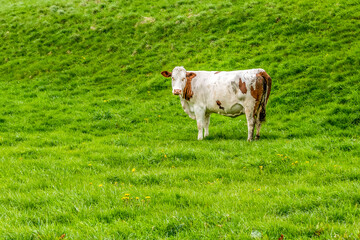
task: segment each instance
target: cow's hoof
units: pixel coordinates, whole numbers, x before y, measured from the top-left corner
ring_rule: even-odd
[[[255,140],[259,140],[260,138],[259,134],[258,136],[257,134],[255,137]]]

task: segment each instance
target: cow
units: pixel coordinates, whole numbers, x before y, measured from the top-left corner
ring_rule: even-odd
[[[254,129],[256,123],[256,141],[260,136],[260,128],[266,117],[266,107],[271,90],[272,78],[262,69],[256,69],[232,71],[188,71],[183,67],[175,67],[172,72],[162,71],[161,74],[167,78],[172,78],[172,94],[179,95],[183,110],[193,119],[197,121],[198,135],[198,141],[209,135],[210,114],[217,113],[224,116],[235,117],[244,114],[246,115],[248,130],[248,141],[253,141]],[[203,136],[203,129],[205,130]]]

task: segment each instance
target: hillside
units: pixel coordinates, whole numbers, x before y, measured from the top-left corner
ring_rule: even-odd
[[[1,64],[2,78],[12,86],[16,80],[21,84],[34,85],[43,90],[50,88],[60,91],[66,89],[71,93],[106,89],[111,87],[119,97],[124,92],[131,92],[130,98],[149,100],[154,99],[143,94],[149,91],[156,95],[169,95],[170,84],[159,75],[159,71],[181,65],[191,69],[216,70],[229,70],[261,67],[266,69],[275,81],[269,109],[274,120],[297,135],[329,134],[350,135],[354,133],[353,128],[359,126],[359,75],[358,71],[359,61],[359,17],[357,1],[339,3],[331,0],[324,4],[315,5],[310,1],[302,1],[295,4],[270,3],[258,1],[251,1],[243,3],[219,1],[215,3],[187,1],[147,3],[141,1],[123,2],[101,1],[79,1],[74,3],[45,1],[39,3],[30,1],[4,6],[1,21]],[[289,117],[296,128],[302,128],[300,133],[294,133],[283,120]],[[115,98],[112,92],[109,97]]]
[[[1,214],[0,239],[53,239],[65,234],[70,239],[92,238],[107,239],[132,238],[235,238],[248,239],[253,231],[260,231],[264,239],[278,239],[282,233],[289,239],[309,239],[313,237],[355,239],[359,238],[359,194],[360,72],[360,5],[358,0],[344,1],[327,0],[320,3],[308,0],[292,1],[195,1],[85,0],[66,1],[42,0],[0,1],[0,190]],[[250,144],[246,142],[247,130],[245,116],[233,119],[213,115],[210,126],[210,137],[202,142],[196,141],[196,123],[182,111],[179,99],[171,94],[171,83],[159,73],[164,70],[172,70],[176,65],[191,70],[212,70],[225,71],[263,67],[274,80],[267,111],[267,122],[262,129],[262,140]],[[125,193],[140,198],[136,204],[122,198]]]

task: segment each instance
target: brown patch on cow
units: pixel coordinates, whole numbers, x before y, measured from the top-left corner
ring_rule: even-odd
[[[219,107],[219,109],[225,110],[223,109],[225,108],[221,106],[222,103],[218,100],[216,102]]]
[[[265,80],[264,79],[261,75],[258,74],[256,75],[255,90],[253,86],[251,86],[251,94],[254,99],[255,99],[255,103],[254,110],[253,112],[255,116],[259,109],[262,98],[264,94],[264,84]]]
[[[257,74],[256,75],[255,90],[252,85],[251,88],[251,94],[255,101],[254,111],[254,115],[260,118],[260,122],[265,121],[266,113],[265,107],[271,90],[271,85],[272,81],[269,75],[265,72],[261,72]],[[257,115],[258,112],[258,116]]]
[[[244,81],[243,83],[240,77],[239,80],[239,87],[242,93],[245,94],[247,93],[246,83]]]
[[[188,72],[190,73],[186,73],[186,80],[187,78],[186,84],[183,91],[183,98],[187,99],[185,100],[190,100],[190,97],[191,99],[193,95],[191,83],[193,78],[196,77],[196,74],[192,72]]]
[[[267,96],[266,97],[266,104],[270,95],[271,89],[272,80],[270,76],[264,71],[265,72],[261,72],[258,74],[257,73],[257,77],[258,75],[261,76],[265,79],[266,83]]]
[[[260,74],[256,74],[255,89],[252,84],[251,87],[251,94],[253,98],[255,98],[256,101],[260,101],[263,93],[264,88],[263,83],[264,83],[264,79]]]
[[[221,72],[222,71],[218,71],[213,74],[217,74]]]
[[[172,75],[172,73],[167,71],[164,71],[160,73],[165,77],[171,77]]]

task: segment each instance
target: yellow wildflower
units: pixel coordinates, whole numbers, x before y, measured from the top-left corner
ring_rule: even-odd
[[[125,197],[129,197],[131,195],[129,194],[125,194]]]
[[[264,169],[263,168],[263,166],[259,166],[260,170]]]
[[[104,185],[102,184],[97,185],[100,187],[101,187]]]
[[[135,168],[134,169],[133,167],[132,172],[135,172]]]
[[[150,196],[146,196],[145,199],[150,199],[151,197]]]

